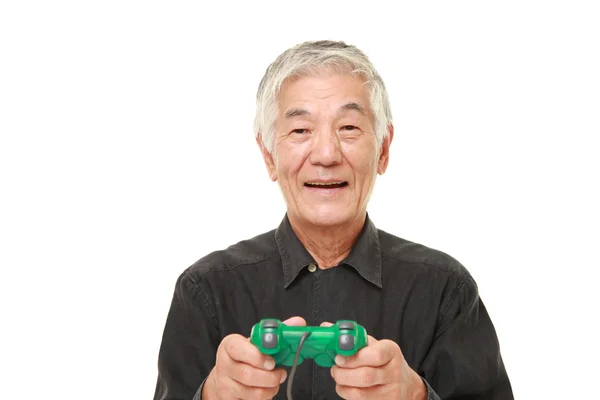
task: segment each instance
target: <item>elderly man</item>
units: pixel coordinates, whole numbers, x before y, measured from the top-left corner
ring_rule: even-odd
[[[385,173],[394,132],[388,98],[383,81],[363,52],[342,42],[318,41],[303,43],[282,53],[267,70],[258,88],[255,133],[270,179],[279,183],[288,208],[278,228],[203,257],[183,272],[177,281],[160,348],[155,399],[255,399],[286,398],[281,386],[289,377],[289,367],[275,367],[273,357],[264,354],[248,339],[252,326],[264,318],[281,319],[286,325],[329,325],[343,319],[352,319],[367,329],[369,344],[352,356],[336,358],[334,367],[326,368],[305,360],[296,369],[292,395],[298,399],[513,399],[511,386],[501,357],[496,333],[471,275],[458,261],[443,253],[378,230],[367,214],[367,205],[377,174]]]

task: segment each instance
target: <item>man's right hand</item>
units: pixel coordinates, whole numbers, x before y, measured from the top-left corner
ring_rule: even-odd
[[[216,364],[205,382],[202,392],[202,400],[241,399],[273,399],[278,392],[280,384],[286,380],[287,376],[286,371],[282,368],[274,369],[275,363],[273,357],[261,353],[257,347],[251,343],[250,339],[238,334],[231,334],[224,338],[218,348],[216,358]],[[306,321],[300,317],[292,317],[282,322],[289,326],[306,326]]]

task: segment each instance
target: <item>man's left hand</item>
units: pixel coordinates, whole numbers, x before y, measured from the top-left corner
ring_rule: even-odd
[[[336,392],[341,397],[348,400],[363,399],[374,399],[425,400],[427,396],[425,385],[417,373],[409,367],[398,344],[390,340],[377,340],[368,334],[368,345],[360,350],[353,356],[345,357],[338,355],[335,360],[336,364],[331,369],[331,374],[336,383]],[[324,322],[320,326],[332,326],[330,322]]]

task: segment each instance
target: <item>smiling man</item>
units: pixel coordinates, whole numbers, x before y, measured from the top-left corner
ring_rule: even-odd
[[[271,179],[279,184],[288,209],[277,228],[203,257],[179,276],[164,332],[159,357],[155,399],[257,399],[286,398],[280,387],[288,378],[289,368],[275,367],[272,357],[263,354],[247,339],[253,325],[265,318],[281,319],[287,325],[328,325],[342,319],[355,320],[369,332],[368,345],[352,357],[338,357],[333,368],[323,368],[310,361],[301,363],[294,374],[294,397],[301,399],[513,399],[511,386],[501,357],[496,333],[471,275],[458,261],[445,254],[377,229],[366,210],[377,175],[386,172],[394,132],[388,98],[382,79],[363,52],[342,42],[319,41],[303,43],[284,52],[269,66],[258,89],[255,125],[256,138]]]

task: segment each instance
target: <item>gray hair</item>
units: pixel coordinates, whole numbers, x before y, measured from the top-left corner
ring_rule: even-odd
[[[259,85],[256,101],[257,105],[254,127],[255,136],[261,135],[263,145],[269,152],[273,154],[275,134],[274,124],[278,114],[278,107],[277,96],[282,85],[288,78],[303,76],[316,75],[327,70],[343,73],[357,74],[364,78],[370,90],[370,106],[375,118],[374,126],[378,148],[388,135],[388,125],[392,123],[391,109],[386,88],[382,79],[366,55],[356,47],[340,41],[324,41],[308,41],[295,46],[282,53],[267,69]]]

